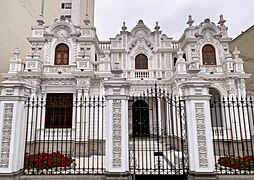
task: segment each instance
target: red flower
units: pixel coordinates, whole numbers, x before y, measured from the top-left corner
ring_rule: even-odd
[[[37,170],[48,169],[55,167],[68,167],[72,164],[71,163],[75,161],[72,157],[71,155],[63,154],[61,154],[58,150],[57,152],[49,153],[44,152],[42,153],[32,154],[26,153],[25,155],[25,159],[24,168],[27,169],[31,169],[36,168]]]

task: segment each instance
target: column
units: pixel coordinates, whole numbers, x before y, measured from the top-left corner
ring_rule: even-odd
[[[129,179],[129,159],[128,144],[129,146],[128,139],[128,110],[129,84],[119,77],[123,70],[112,70],[111,72],[115,75],[113,79],[108,81],[104,84],[106,92],[106,114],[107,112],[106,119],[106,154],[107,162],[106,166],[107,174],[107,179]]]
[[[212,130],[210,114],[210,106],[209,99],[210,101],[209,88],[212,83],[205,81],[201,80],[197,77],[192,77],[192,79],[182,84],[183,90],[183,97],[186,102],[186,113],[188,140],[189,165],[189,180],[193,180],[197,179],[202,180],[215,180],[216,176],[214,172],[215,170],[214,154],[213,149]]]
[[[26,117],[25,102],[30,94],[30,87],[24,84],[17,80],[10,81],[8,80],[1,83],[0,86],[1,91],[0,100],[0,175],[1,173],[0,179],[11,179],[15,176],[20,173],[20,171],[23,167],[24,155],[25,147],[26,125]]]

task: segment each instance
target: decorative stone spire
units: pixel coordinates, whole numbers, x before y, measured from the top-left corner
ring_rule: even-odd
[[[123,22],[122,30],[125,31],[127,30],[127,27],[125,22]]]
[[[158,24],[158,22],[156,22],[156,25],[154,29],[157,31],[159,31],[160,27]]]
[[[87,15],[86,13],[84,21],[85,25],[89,25],[91,23],[89,17],[88,13]]]
[[[190,26],[189,27],[193,25],[194,21],[195,20],[193,20],[191,15],[189,15],[188,22],[186,23]]]
[[[221,25],[219,26],[224,26],[224,24],[226,21],[225,19],[224,21],[223,15],[220,15],[220,21],[217,23]]]
[[[37,20],[39,26],[41,26],[45,24],[44,20],[43,19],[43,14],[40,14],[38,19]]]
[[[237,46],[235,46],[235,48],[233,52],[233,54],[236,59],[239,58],[240,52],[237,48]]]
[[[18,57],[20,54],[20,49],[19,51],[18,47],[16,47],[13,52],[15,60],[16,59],[18,59]]]

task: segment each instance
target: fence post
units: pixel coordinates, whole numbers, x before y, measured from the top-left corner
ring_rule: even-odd
[[[25,146],[26,120],[25,115],[26,115],[25,106],[25,102],[30,94],[30,88],[25,84],[16,79],[14,80],[6,80],[0,84],[1,93],[0,98],[0,179],[11,179],[18,174],[20,174],[21,170],[23,167],[24,154]]]
[[[118,69],[110,71],[114,74],[113,79],[107,81],[104,85],[106,92],[106,122],[105,120],[106,126],[106,155],[107,161],[106,167],[107,175],[106,179],[124,179],[128,178],[129,174],[129,166],[128,135],[128,110],[129,84],[120,77],[122,71]]]
[[[189,163],[189,180],[197,180],[195,179],[204,180],[212,180],[216,179],[214,163],[214,155],[213,148],[212,131],[210,110],[210,106],[209,99],[210,101],[209,88],[211,83],[200,79],[197,77],[193,77],[188,81],[183,84],[183,97],[186,102],[186,115],[187,125],[188,141]]]

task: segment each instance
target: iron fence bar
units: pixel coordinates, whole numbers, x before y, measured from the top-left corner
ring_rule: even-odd
[[[250,146],[251,150],[250,148],[251,153],[250,155],[254,156],[254,150],[253,146],[254,146],[252,133],[253,129],[252,130],[251,127],[251,122],[250,122],[252,118],[252,122],[254,117],[253,110],[253,101],[251,95],[249,99],[249,100],[246,107],[247,107],[248,120],[248,124],[250,133]],[[251,110],[251,112],[248,111],[250,111],[249,109],[250,108]],[[251,169],[248,171],[251,172]],[[247,99],[246,97],[246,101],[247,103]],[[250,103],[250,107],[249,106],[249,102]],[[249,158],[249,162],[251,161]],[[254,126],[252,127],[253,128],[254,128]]]
[[[82,98],[82,94],[79,101],[79,145],[78,143],[79,147],[79,158],[78,156],[79,160],[79,174],[81,174],[81,151],[82,135],[82,103],[83,99]]]
[[[243,130],[242,127],[242,123],[244,116],[243,111],[241,111],[241,103],[238,97],[236,98],[237,102],[238,116],[239,126],[240,136],[241,140],[240,138],[241,151],[243,152],[239,153],[239,156],[241,156],[242,154],[243,158],[243,162],[245,163],[244,155],[245,153],[244,154],[245,149],[244,144],[244,135],[242,131]],[[242,173],[240,170],[240,174]],[[245,133],[247,133],[246,130]]]
[[[159,127],[159,137],[161,137],[161,153],[159,157],[162,157],[162,174],[165,174],[165,161],[163,161],[164,147],[164,140],[162,124],[162,103],[165,101],[163,96],[162,95],[162,91],[160,87],[159,88],[159,103],[158,105],[160,106],[160,110],[159,115],[160,113],[160,119],[161,125]]]
[[[133,146],[133,161],[134,175],[133,176],[135,177],[133,177],[135,180],[136,170],[136,157],[135,159],[136,155],[135,157],[136,153],[135,136],[134,131],[134,126],[132,123],[132,132]],[[135,97],[133,93],[133,98],[132,96],[133,102],[135,102]],[[133,115],[133,106],[131,110],[132,112],[132,117]]]
[[[95,103],[95,95],[93,98],[92,104],[93,104],[92,108],[93,114],[92,122],[93,120],[92,125],[93,123],[92,129],[93,127],[92,132],[92,157],[93,155],[92,160],[92,172],[94,169],[94,147],[95,147],[94,143],[95,139],[94,135],[95,135],[94,131],[95,125],[95,106],[96,108]]]
[[[78,105],[78,95],[76,92],[75,103],[74,101],[75,113],[75,123],[74,127],[75,125],[74,131],[75,135],[74,133],[74,142],[73,140],[74,145],[74,149],[73,156],[76,157],[77,157],[77,119],[78,111],[77,113]],[[76,166],[74,166],[74,174],[76,174]],[[80,159],[79,160],[80,162]]]
[[[154,174],[156,173],[156,160],[154,154],[155,150],[156,152],[155,145],[156,145],[155,140],[155,125],[154,114],[154,110],[155,108],[156,110],[156,105],[154,109],[154,104],[155,99],[153,89],[152,87],[150,91],[151,102],[152,104],[151,103],[151,108],[152,114],[151,112],[152,118],[152,132],[153,150],[152,148],[153,155],[152,153],[153,159],[153,167],[151,167]]]
[[[34,102],[35,104],[34,99],[33,97],[32,102],[32,108],[31,119],[31,123],[30,138],[30,143],[29,152],[30,154],[32,152],[31,147],[32,149],[32,144],[33,130],[33,124],[34,110]],[[35,173],[35,171],[33,167],[32,171],[34,175]]]
[[[233,121],[234,125],[235,137],[236,141],[235,139],[236,142],[237,156],[241,155],[240,154],[239,146],[238,133],[237,121],[237,117],[236,113],[233,113],[233,117],[235,118],[233,118],[234,122]],[[231,101],[233,104],[233,112],[237,112],[239,113],[237,108],[238,99],[236,98],[235,100],[234,98],[233,96]],[[239,114],[238,115],[239,118]],[[235,170],[236,172],[236,169]],[[240,173],[241,175],[241,172]]]
[[[158,94],[157,84],[155,84],[155,97],[156,109],[155,107],[156,113],[156,127],[157,139],[156,137],[157,143],[157,148],[158,152],[160,151],[159,138],[159,126],[158,111],[158,96],[157,92]],[[160,176],[161,171],[160,173],[161,166],[160,168],[160,156],[158,156],[158,173]]]
[[[168,154],[168,139],[170,138],[168,132],[168,125],[167,121],[171,122],[170,121],[168,118],[169,118],[168,106],[167,102],[169,102],[168,97],[169,99],[169,95],[168,93],[166,97],[165,95],[164,110],[164,119],[165,127],[164,131],[165,143],[165,149],[167,156]],[[166,162],[166,174],[169,174],[168,162],[167,164]],[[171,158],[169,155],[170,159],[171,161]],[[171,153],[170,154],[171,156]]]
[[[140,142],[139,138],[140,140],[139,134],[137,134],[138,132],[136,133],[137,135],[138,136],[137,140],[138,138],[137,144],[138,142],[138,148],[137,146],[138,150],[137,153],[138,151],[138,161],[137,159],[138,163],[138,172],[139,174],[142,169],[142,165],[140,168],[140,154],[139,156],[140,152]],[[141,96],[137,97],[137,101],[138,101],[142,98],[140,97]],[[139,125],[139,129],[140,131],[140,127]]]
[[[171,158],[175,160],[173,161],[176,162],[176,158],[174,154],[175,154],[175,130],[174,131],[175,121],[174,122],[175,117],[174,114],[176,113],[175,108],[177,108],[173,106],[175,102],[173,98],[174,97],[171,97],[170,102],[171,105],[170,106],[171,116],[170,114],[171,118],[170,116],[171,120],[171,127],[172,137],[170,139],[170,143],[172,147],[170,148],[173,148],[173,154],[171,153],[172,155],[170,156],[174,156]],[[173,168],[171,165],[170,170],[171,168],[171,174],[173,174]]]
[[[222,99],[223,109],[224,114],[223,118],[225,119],[226,133],[227,137],[226,139],[227,143],[228,153],[226,154],[230,154],[231,149],[230,147],[230,143],[228,143],[232,141],[232,135],[230,139],[229,136],[230,135],[228,131],[228,129],[231,127],[228,127],[228,123],[229,124],[227,120],[227,113],[226,109],[227,105],[226,102],[227,104],[227,100],[224,96]],[[217,160],[216,158],[215,163]]]
[[[26,138],[25,143],[25,151],[24,151],[25,153],[23,167],[24,167],[23,170],[23,174],[25,174],[25,170],[27,165],[26,165],[27,149],[27,144],[28,134],[29,130],[28,132],[29,122],[29,115],[30,99],[29,97],[25,103],[26,111],[27,112],[26,117],[26,124],[27,122],[26,127],[26,134],[25,138],[26,136],[25,140]],[[28,168],[28,175],[29,173],[29,169],[30,169],[28,165],[27,170]]]
[[[40,148],[41,142],[41,138],[42,124],[42,119],[43,115],[42,117],[43,104],[43,100],[42,97],[39,103],[40,103],[40,122],[39,133],[38,144],[39,148],[38,146],[38,152],[41,153],[41,146]]]
[[[104,143],[104,139],[103,141],[104,137],[103,138],[104,134],[104,127],[103,129],[104,125],[104,112],[105,104],[103,96],[102,98],[102,131],[101,135],[102,145],[102,153],[101,157],[102,155],[101,166],[101,170],[103,173],[103,169],[104,157],[103,159],[104,151],[104,145],[103,147]]]
[[[46,118],[44,118],[44,126],[42,127],[43,129],[43,151],[42,149],[43,155],[43,160],[45,158],[44,154],[46,149],[48,150],[48,145],[46,139],[46,129],[45,131],[46,123]],[[42,107],[44,110],[44,115],[46,111],[46,102],[45,104],[46,101],[46,99],[44,99],[45,101],[44,100],[43,102],[43,97],[41,98],[43,105],[43,107]],[[46,163],[48,164],[48,157]]]
[[[86,167],[85,168],[86,161],[86,157],[85,159],[86,155],[86,129],[87,115],[87,98],[85,95],[83,104],[84,110],[84,133],[83,131],[84,137],[84,154],[83,165],[84,163],[83,168],[83,172],[85,175],[85,171]]]
[[[178,151],[177,150],[178,159],[177,161],[179,161],[180,154],[180,153],[179,149],[181,145],[180,146],[180,142],[181,144],[179,136],[182,137],[178,134],[180,133],[179,131],[179,127],[178,120],[182,112],[181,111],[181,106],[178,102],[178,101],[177,97],[174,98],[174,102],[176,113],[175,112],[176,132],[176,136],[177,134],[176,138]],[[180,164],[179,162],[178,163],[178,171],[181,169]],[[177,112],[178,110],[178,114]],[[181,119],[180,120],[181,122]]]
[[[144,151],[143,146],[144,140],[145,138],[143,134],[145,133],[143,128],[145,127],[143,126],[144,127],[140,126],[140,135],[139,139],[141,139],[140,143],[141,145],[141,168],[143,172],[144,170],[144,153],[143,153]],[[145,122],[141,122],[143,121],[142,120],[141,116],[142,110],[139,114],[140,123],[142,126],[142,123],[144,123],[145,126]],[[140,95],[140,99],[143,99],[144,97],[141,93]],[[140,106],[140,105],[139,103],[139,108],[144,108]]]
[[[218,124],[219,125],[217,116],[218,114],[217,115],[218,104],[217,104],[219,100],[217,98],[217,102],[216,100],[215,98],[212,100],[210,101],[213,101],[213,107],[211,107],[214,109],[214,113],[213,112],[212,108],[211,110],[211,116],[212,116],[211,120],[212,128],[217,130],[214,132],[213,133],[213,138],[217,140],[214,141],[214,149],[215,155],[217,154],[216,149],[216,145],[217,145],[219,156],[219,157],[223,156],[221,155],[220,140],[220,130],[222,130],[218,128]],[[216,160],[216,155],[215,157],[215,162]],[[215,113],[214,117],[213,118],[213,113],[214,115]],[[214,121],[215,119],[215,123]],[[215,124],[215,128],[214,126]],[[216,136],[217,134],[217,138]]]
[[[176,155],[178,152],[176,150],[177,147],[175,146],[178,144],[178,140],[177,135],[178,135],[177,130],[177,110],[176,101],[176,97],[174,97],[172,101],[172,107],[173,111],[172,118],[172,124],[173,142],[174,161],[175,165],[177,160],[176,157],[177,159]],[[171,166],[172,171],[176,172],[177,168],[176,170],[176,166],[172,167]],[[179,166],[178,164],[178,168],[179,170]],[[179,153],[178,156],[179,158]]]
[[[232,121],[229,121],[230,126],[231,140],[233,152],[234,157],[235,155],[235,150],[233,136],[234,138],[233,134],[233,130]],[[227,104],[228,110],[229,120],[231,120],[231,118],[233,110],[231,110],[230,104],[230,100],[228,96],[227,99]],[[225,169],[226,171],[226,166]],[[236,173],[236,170],[235,171]]]
[[[184,144],[183,129],[183,125],[182,121],[184,120],[182,116],[182,111],[185,109],[182,109],[182,102],[179,98],[178,100],[179,101],[178,105],[179,107],[180,121],[180,127],[181,141],[182,157],[182,162],[183,174],[185,174],[185,164],[184,157],[185,159],[184,148]]]
[[[88,174],[90,174],[90,130],[91,126],[90,128],[91,125],[91,121],[90,123],[91,118],[90,113],[91,115],[91,105],[92,107],[91,102],[91,96],[89,96],[88,103],[88,110],[89,112],[88,117],[89,115],[88,120],[88,168],[87,166],[88,170]]]

